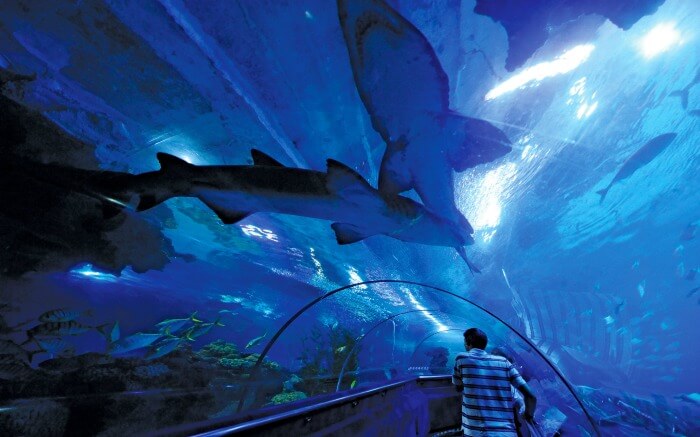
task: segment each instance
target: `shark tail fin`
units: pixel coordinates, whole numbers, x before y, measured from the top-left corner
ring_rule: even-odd
[[[466,252],[464,248],[464,247],[459,246],[461,247],[456,247],[456,249],[459,255],[463,258],[467,265],[473,276],[474,274],[475,273],[481,273],[481,270],[474,264],[468,259]]]
[[[602,204],[610,188],[610,186],[596,192],[598,194],[601,196],[599,204]]]
[[[331,226],[335,233],[337,242],[340,245],[351,244],[365,239],[376,234],[374,233],[368,232],[351,224],[343,223],[332,223]]]

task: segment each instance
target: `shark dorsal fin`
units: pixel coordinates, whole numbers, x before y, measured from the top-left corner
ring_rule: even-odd
[[[255,149],[251,149],[251,154],[253,161],[254,165],[259,166],[285,167],[284,165],[270,156],[259,150]]]
[[[328,190],[332,193],[342,195],[343,193],[354,192],[359,190],[368,191],[372,191],[372,188],[362,176],[354,170],[344,164],[332,159],[327,159],[327,180],[326,185]]]
[[[161,166],[161,170],[168,172],[176,172],[185,170],[193,166],[186,161],[173,155],[162,152],[158,152],[157,155],[157,159]]]

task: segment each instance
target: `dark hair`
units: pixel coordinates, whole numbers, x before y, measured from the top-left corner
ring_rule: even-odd
[[[463,335],[466,343],[472,347],[480,349],[485,349],[487,345],[488,341],[488,337],[484,332],[477,328],[470,328],[465,331]]]

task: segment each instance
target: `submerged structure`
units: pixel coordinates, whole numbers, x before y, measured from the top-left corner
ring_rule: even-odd
[[[63,2],[10,0],[0,7],[0,435],[29,435],[432,434],[460,432],[460,402],[449,378],[466,329],[477,326],[489,334],[489,348],[513,362],[539,400],[535,418],[545,435],[697,435],[700,431],[700,385],[695,364],[700,358],[695,324],[700,310],[700,32],[700,8],[694,0],[596,1],[483,1],[356,0],[281,2],[147,0]]]

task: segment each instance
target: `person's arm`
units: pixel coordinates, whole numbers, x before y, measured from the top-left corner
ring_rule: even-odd
[[[452,382],[455,387],[456,391],[461,393],[463,390],[463,384],[462,379],[461,370],[459,367],[459,361],[457,360],[456,359],[452,378]]]
[[[524,398],[525,406],[525,410],[523,416],[528,420],[532,420],[536,409],[537,399],[536,397],[527,384],[526,383],[518,387],[518,390],[523,394]]]
[[[509,379],[512,385],[516,388],[523,394],[525,406],[525,411],[523,415],[527,420],[533,420],[537,402],[536,397],[522,377],[512,364],[510,364],[508,371]]]

